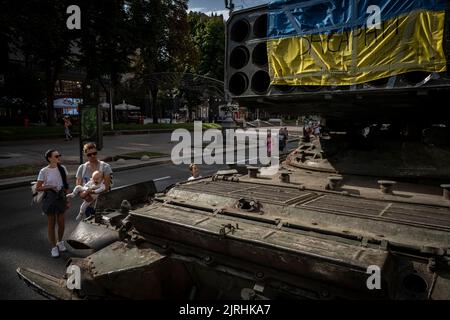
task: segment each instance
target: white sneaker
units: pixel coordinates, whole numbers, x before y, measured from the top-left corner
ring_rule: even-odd
[[[70,193],[65,196],[68,198],[74,198],[76,195],[74,193]]]
[[[59,251],[59,252],[63,252],[67,251],[66,247],[65,246],[64,241],[61,241],[57,243],[57,247]]]
[[[76,220],[78,221],[82,219],[83,215],[81,212],[76,216]]]
[[[56,246],[52,248],[51,252],[51,256],[54,258],[60,257],[59,256],[59,251],[57,246]]]

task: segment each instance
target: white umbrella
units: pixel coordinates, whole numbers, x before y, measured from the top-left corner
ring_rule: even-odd
[[[103,102],[99,104],[100,108],[104,109],[108,109],[110,108],[110,104],[105,102]]]
[[[115,108],[117,110],[126,110],[131,111],[136,110],[140,110],[140,107],[134,106],[135,105],[126,104],[124,100],[122,103],[123,104],[116,105]]]

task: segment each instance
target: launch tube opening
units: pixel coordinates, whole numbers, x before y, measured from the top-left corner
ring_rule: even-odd
[[[249,52],[247,48],[243,46],[240,46],[233,49],[230,55],[230,66],[236,69],[240,69],[247,65],[249,60]]]
[[[251,83],[251,87],[254,92],[258,94],[261,94],[266,93],[270,85],[270,77],[268,73],[265,71],[261,70],[259,71],[258,71],[253,75]]]
[[[247,90],[248,86],[248,80],[247,76],[243,73],[242,72],[238,72],[231,76],[229,83],[229,90],[232,94],[236,95],[240,95],[244,93]]]
[[[250,26],[247,20],[243,19],[234,23],[232,27],[231,28],[231,39],[236,42],[241,42],[245,40],[248,37],[250,29]]]
[[[256,38],[266,38],[267,36],[267,14],[262,14],[255,20],[253,28],[253,33]]]
[[[267,49],[267,44],[265,43],[258,43],[260,44],[256,45],[253,51],[252,55],[252,59],[253,63],[259,66],[263,66],[267,65],[268,60]]]

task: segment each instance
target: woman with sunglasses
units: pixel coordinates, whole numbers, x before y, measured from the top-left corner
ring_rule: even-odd
[[[112,170],[109,164],[105,162],[101,161],[97,159],[98,152],[95,143],[88,143],[83,146],[83,151],[87,158],[87,162],[79,166],[76,175],[76,185],[85,185],[91,178],[93,172],[98,171],[103,174],[103,182],[105,186],[105,190],[109,191],[111,187],[112,181]],[[95,192],[95,190],[88,190],[80,193],[80,197],[88,202],[92,202],[93,199],[90,194]]]
[[[55,258],[59,257],[59,253],[66,251],[63,239],[65,224],[65,219],[64,214],[67,208],[66,193],[68,192],[69,186],[67,182],[67,169],[60,164],[61,160],[61,154],[56,150],[47,150],[45,154],[45,158],[49,165],[41,169],[39,173],[36,185],[36,191],[44,191],[44,194],[42,202],[42,210],[47,215],[48,223],[48,238],[52,246],[51,252],[51,256]],[[58,237],[56,242],[55,229],[56,223],[58,226]]]

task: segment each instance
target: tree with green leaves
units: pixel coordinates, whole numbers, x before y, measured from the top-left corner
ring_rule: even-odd
[[[216,15],[208,16],[203,13],[197,12],[190,12],[188,16],[191,32],[191,36],[196,47],[199,53],[199,63],[191,72],[205,75],[223,81],[224,77],[224,62],[225,40],[225,25],[222,14],[218,16]]]
[[[172,77],[173,81],[171,84],[155,81],[155,79],[161,79],[156,75],[169,72],[177,73],[184,72],[193,65],[196,64],[197,55],[189,31],[189,25],[187,19],[187,0],[130,0],[130,15],[136,31],[135,35],[138,43],[139,49],[136,57],[135,72],[142,78],[143,84],[147,87],[153,118],[153,122],[157,124],[158,118],[162,116],[161,104],[158,103],[158,91],[168,85],[172,87],[176,86],[179,79]]]
[[[120,81],[121,74],[130,70],[131,56],[137,48],[137,44],[134,40],[134,35],[133,24],[130,17],[128,1],[120,0],[105,0],[93,1],[83,0],[80,5],[82,13],[82,27],[80,33],[79,44],[80,54],[79,65],[85,68],[86,72],[86,76],[85,83],[99,83],[107,96],[109,96],[109,90],[116,91]],[[114,95],[111,93],[111,102],[114,107]],[[105,84],[106,77],[109,81],[109,85]]]
[[[25,66],[30,68],[34,63],[42,68],[45,85],[48,119],[48,125],[55,125],[53,101],[54,103],[54,91],[57,78],[64,66],[70,63],[73,56],[72,48],[75,34],[65,26],[67,18],[66,9],[70,5],[70,1],[66,0],[30,0],[16,4],[8,4],[9,8],[9,14],[13,15],[15,19],[9,19],[9,29],[12,33],[8,40],[13,41],[13,46],[18,49],[18,54],[24,55]]]

